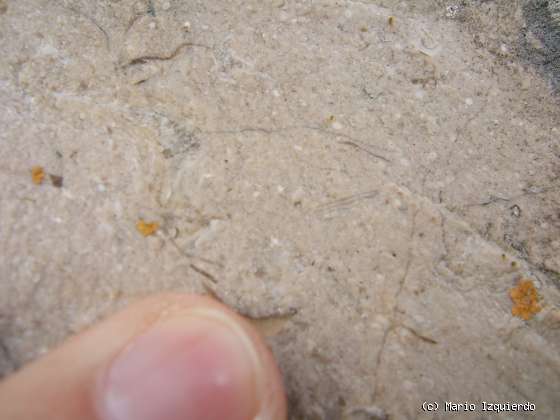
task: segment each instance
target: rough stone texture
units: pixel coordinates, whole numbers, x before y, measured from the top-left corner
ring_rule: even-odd
[[[67,337],[136,297],[163,290],[211,292],[264,327],[286,377],[292,419],[441,418],[421,411],[421,401],[532,401],[538,413],[514,418],[554,419],[560,411],[560,183],[559,107],[554,93],[556,73],[544,60],[552,55],[549,27],[537,24],[544,13],[531,1],[272,1],[0,0],[0,369],[5,375]],[[523,277],[535,281],[544,310],[528,323],[512,316],[508,291]],[[64,179],[62,187],[32,184],[30,170],[35,164]],[[161,223],[157,236],[145,238],[134,227],[140,218]],[[509,414],[480,414],[480,418],[511,418]]]

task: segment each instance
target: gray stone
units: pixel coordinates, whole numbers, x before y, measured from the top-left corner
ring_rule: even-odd
[[[0,2],[0,285],[0,372],[6,375],[73,334],[138,297],[161,291],[212,293],[253,320],[265,332],[285,375],[292,419],[435,418],[422,410],[422,402],[533,402],[538,410],[515,418],[555,419],[560,411],[560,313],[559,112],[552,70],[543,64],[553,51],[549,26],[539,25],[528,1],[358,1],[152,1],[21,0]],[[532,279],[541,297],[542,311],[527,322],[513,316],[509,292],[521,278]],[[30,172],[35,164],[64,179],[62,186],[32,184]],[[144,237],[135,229],[139,219],[161,223],[156,236]],[[509,412],[487,417],[509,419]]]

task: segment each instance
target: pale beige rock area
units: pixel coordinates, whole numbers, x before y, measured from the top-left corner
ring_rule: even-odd
[[[212,293],[262,327],[284,373],[292,419],[443,419],[450,414],[422,412],[422,401],[533,402],[536,413],[458,413],[452,418],[558,418],[560,407],[560,176],[559,106],[553,75],[534,64],[530,55],[548,48],[531,29],[525,1],[271,1],[0,0],[0,373],[8,374],[73,334],[138,297],[161,291]],[[509,292],[522,277],[534,281],[543,309],[528,322],[513,316]],[[135,226],[140,219],[161,224],[155,236],[143,237]],[[41,165],[47,174],[41,186],[31,182],[31,167]],[[49,174],[63,177],[62,187],[53,186]]]

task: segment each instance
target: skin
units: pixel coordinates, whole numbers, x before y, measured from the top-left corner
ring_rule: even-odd
[[[220,303],[210,298],[193,295],[165,294],[152,297],[135,303],[113,316],[71,338],[46,356],[32,363],[0,383],[0,418],[8,420],[33,419],[37,418],[63,420],[111,420],[99,410],[98,398],[104,392],[100,388],[100,378],[121,354],[141,337],[161,326],[168,329],[185,322],[185,318],[197,323],[195,313],[213,313],[245,334],[259,361],[259,392],[252,392],[242,398],[248,420],[259,416],[259,420],[282,420],[286,418],[286,402],[281,377],[272,355],[258,332],[244,319]]]

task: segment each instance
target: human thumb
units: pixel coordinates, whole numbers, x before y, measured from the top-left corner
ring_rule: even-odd
[[[271,354],[262,339],[249,323],[216,301],[204,297],[189,295],[162,295],[140,302],[71,339],[56,350],[12,376],[0,385],[0,418],[8,420],[32,419],[141,420],[285,420],[285,399],[280,375]]]

